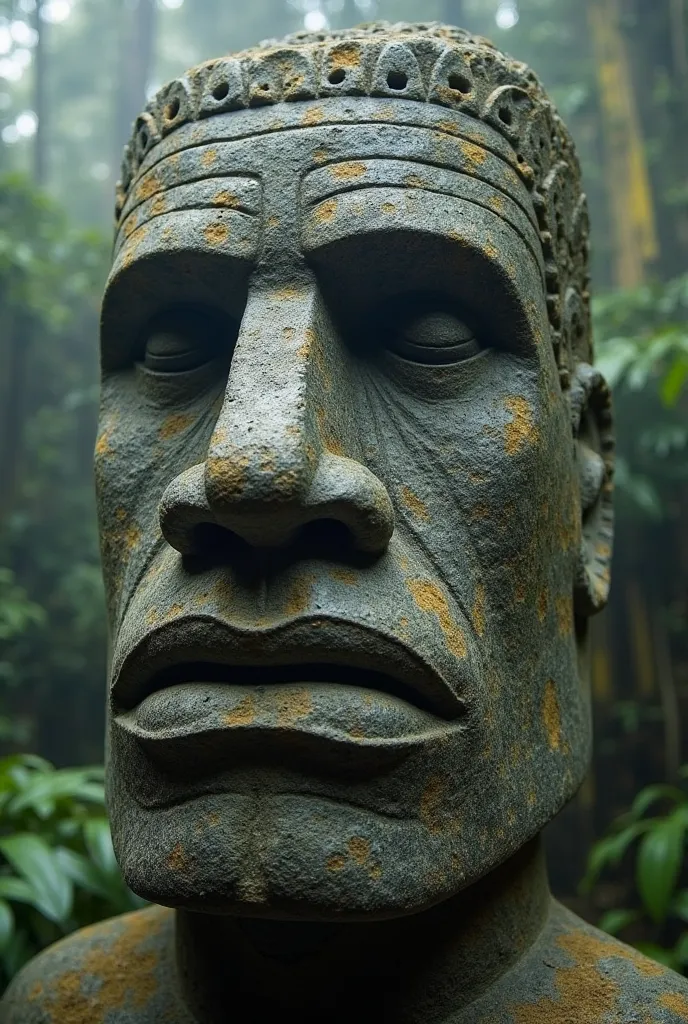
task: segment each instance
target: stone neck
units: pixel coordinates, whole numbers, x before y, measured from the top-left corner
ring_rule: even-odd
[[[178,911],[176,917],[177,966],[183,1000],[199,1024],[220,1024],[230,1017],[239,1023],[271,1021],[291,1014],[303,1024],[313,1021],[404,1024],[419,1024],[462,1019],[461,1011],[497,982],[532,945],[544,924],[551,903],[542,846],[539,836],[493,873],[451,899],[422,912],[405,917],[367,923],[319,923],[232,918]]]

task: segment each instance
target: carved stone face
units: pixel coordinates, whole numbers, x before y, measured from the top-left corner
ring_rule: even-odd
[[[345,98],[226,113],[180,129],[142,177],[125,216],[103,310],[103,389],[96,477],[113,643],[109,738],[109,803],[118,858],[131,887],[159,904],[247,914],[350,918],[413,912],[449,896],[505,859],[547,823],[577,788],[589,759],[589,719],[581,616],[574,615],[574,592],[596,556],[599,494],[607,479],[595,450],[607,422],[584,410],[598,380],[581,368],[564,394],[552,349],[540,241],[531,196],[506,156],[508,145],[491,127],[429,104]]]

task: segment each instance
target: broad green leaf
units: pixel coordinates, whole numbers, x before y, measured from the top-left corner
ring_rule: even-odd
[[[0,951],[4,950],[7,946],[14,932],[14,914],[10,905],[6,900],[0,898]]]
[[[657,784],[645,788],[638,794],[633,802],[631,809],[631,813],[634,818],[638,818],[642,817],[650,806],[658,800],[668,800],[675,804],[688,803],[688,797],[685,792],[677,787],[666,784]]]
[[[603,931],[611,935],[616,936],[627,927],[638,920],[640,916],[638,911],[630,909],[614,909],[605,913],[598,924],[598,927]]]
[[[634,823],[615,834],[605,837],[594,844],[589,854],[586,873],[580,887],[581,892],[589,892],[606,866],[618,866],[632,842],[645,832],[652,827],[654,819],[648,819]]]
[[[0,875],[0,897],[5,899],[30,905],[35,905],[35,897],[33,889],[27,882],[22,879],[15,876],[5,875]]]
[[[17,873],[25,879],[32,888],[34,896],[34,905],[49,919],[56,922],[63,922],[71,912],[73,897],[73,881],[66,875],[55,857],[54,853],[42,838],[32,833],[20,833],[15,835],[0,838],[0,850]]]
[[[115,857],[108,820],[104,817],[90,819],[84,825],[84,837],[89,855],[98,868],[106,875],[119,874],[119,868]]]
[[[671,912],[676,916],[687,922],[688,922],[688,889],[682,889],[675,894],[671,903]]]
[[[95,895],[106,899],[110,896],[111,881],[108,877],[104,879],[102,873],[95,864],[82,854],[65,847],[57,847],[54,852],[56,860],[66,875],[74,882],[76,886]]]
[[[666,917],[681,867],[683,853],[685,825],[679,820],[669,818],[656,824],[643,838],[641,842],[636,863],[636,877],[638,889],[643,903],[649,914],[656,923],[662,922]]]
[[[673,407],[678,400],[688,379],[688,358],[683,357],[675,360],[673,364],[665,375],[660,388],[660,395],[664,404],[669,407]]]
[[[88,772],[63,770],[35,777],[9,804],[7,810],[9,814],[16,814],[28,808],[35,810],[39,817],[47,817],[42,808],[46,806],[54,809],[56,800],[67,797],[71,799],[104,804],[104,788],[102,784],[91,781]]]

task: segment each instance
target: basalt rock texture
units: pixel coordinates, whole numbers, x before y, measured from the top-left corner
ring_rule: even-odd
[[[102,311],[102,400],[95,472],[112,644],[108,718],[108,801],[117,856],[129,885],[160,908],[79,933],[31,964],[6,995],[0,1020],[15,1022],[271,1021],[281,1012],[301,1020],[531,1024],[679,1021],[686,1016],[687,983],[572,917],[550,900],[538,835],[581,784],[590,755],[588,620],[607,601],[612,532],[613,433],[608,388],[591,363],[586,202],[571,138],[531,70],[461,30],[435,25],[375,25],[325,36],[297,36],[201,66],[159,92],[135,125],[118,192],[115,252]]]

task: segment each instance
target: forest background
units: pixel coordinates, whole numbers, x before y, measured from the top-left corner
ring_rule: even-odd
[[[0,858],[0,970],[7,978],[32,951],[86,921],[134,905],[117,876],[103,815],[101,770],[68,770],[67,766],[102,763],[106,635],[91,473],[97,406],[97,309],[109,257],[114,184],[132,120],[158,86],[200,60],[303,28],[344,27],[368,20],[443,20],[485,35],[536,69],[575,136],[591,207],[597,355],[614,389],[619,435],[617,534],[611,606],[596,625],[593,658],[596,748],[594,767],[577,799],[551,827],[548,838],[555,892],[588,917],[680,968],[688,961],[688,893],[683,854],[688,818],[683,768],[688,690],[687,594],[688,512],[688,14],[685,0],[250,0],[0,0],[0,669]]]

